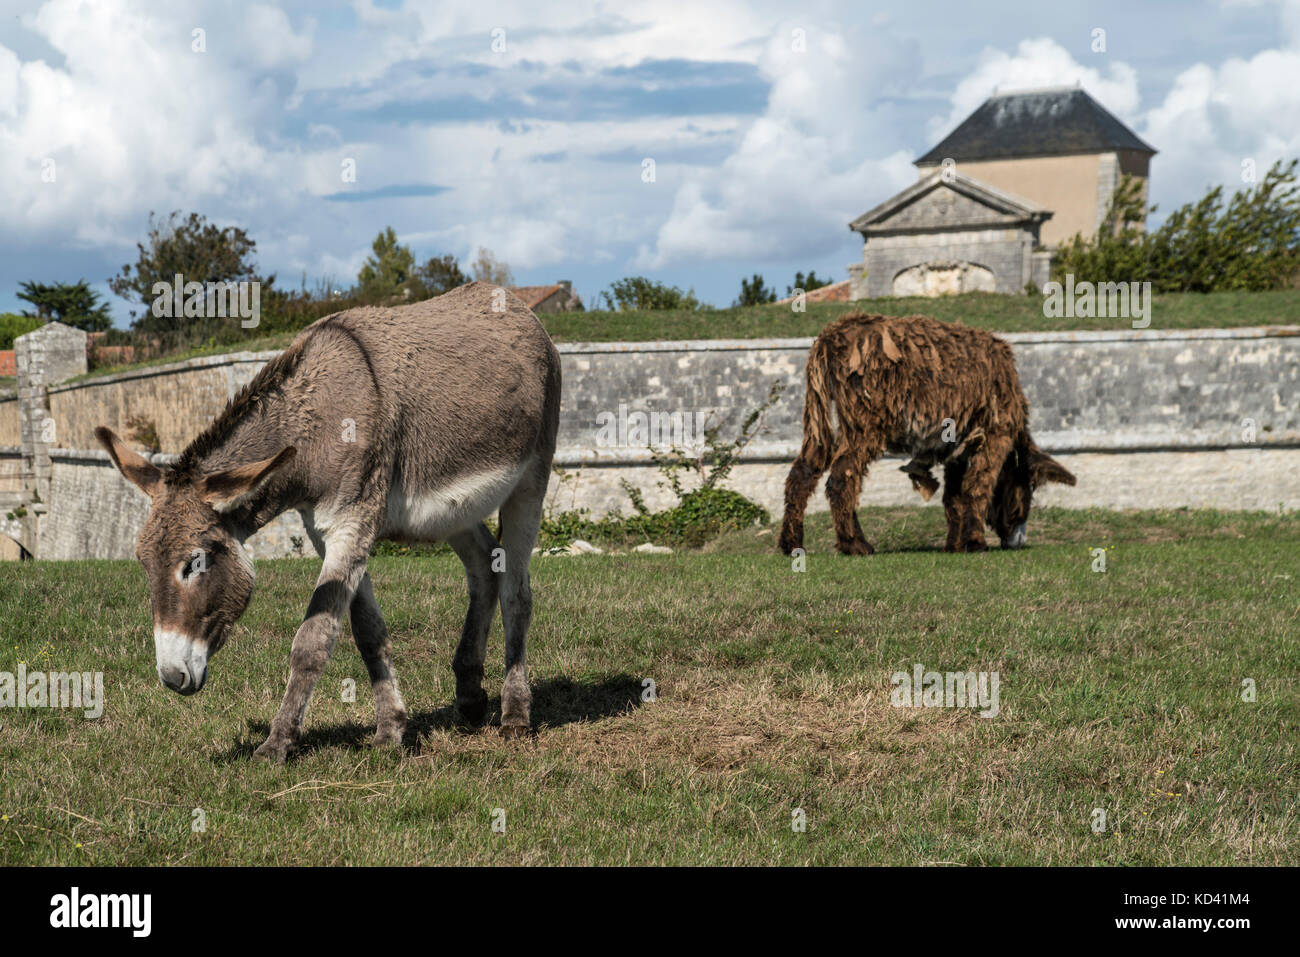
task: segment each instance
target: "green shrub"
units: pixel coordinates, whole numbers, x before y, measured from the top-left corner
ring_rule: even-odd
[[[631,310],[668,310],[683,309],[693,311],[701,309],[701,304],[692,290],[684,292],[677,287],[636,275],[613,282],[609,290],[600,294],[606,309],[622,311]]]
[[[38,328],[44,323],[41,319],[13,313],[0,313],[0,350],[9,350],[14,348],[14,339]]]
[[[666,486],[678,497],[676,506],[652,513],[645,503],[643,492],[626,481],[622,482],[635,513],[627,516],[617,510],[597,520],[585,509],[544,515],[539,540],[542,548],[562,547],[576,539],[622,545],[646,543],[699,547],[726,531],[767,524],[772,520],[766,509],[736,491],[720,487],[738,461],[741,450],[759,433],[764,413],[779,400],[783,385],[775,382],[765,402],[746,416],[734,441],[721,441],[716,425],[705,430],[705,450],[695,458],[676,447],[667,452],[655,451],[652,457],[664,477],[661,486]],[[686,492],[681,473],[694,472],[700,476],[700,487]],[[569,476],[557,470],[564,481]]]
[[[1110,208],[1095,238],[1088,239],[1078,234],[1061,246],[1053,263],[1053,277],[1059,281],[1071,273],[1076,281],[1107,282],[1150,281],[1155,292],[1262,291],[1287,287],[1300,269],[1300,188],[1296,174],[1297,160],[1276,163],[1258,184],[1235,193],[1225,206],[1222,187],[1212,188],[1200,201],[1177,208],[1158,230],[1147,232],[1140,229],[1146,215],[1139,182],[1126,175],[1115,191]]]

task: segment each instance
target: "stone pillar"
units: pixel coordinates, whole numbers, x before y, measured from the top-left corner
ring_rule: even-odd
[[[850,283],[849,300],[867,299],[866,265],[864,261],[849,264],[847,268]]]
[[[22,456],[22,477],[24,497],[30,502],[48,504],[52,468],[49,449],[57,445],[56,427],[49,411],[47,387],[87,372],[87,335],[84,331],[56,322],[50,322],[38,329],[16,338],[15,343]]]

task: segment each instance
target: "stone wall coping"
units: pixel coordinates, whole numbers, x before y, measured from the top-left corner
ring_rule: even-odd
[[[170,363],[135,368],[96,377],[88,377],[48,387],[47,392],[55,393],[137,379],[147,378],[204,368],[211,368],[244,363],[268,362],[283,350],[264,350],[239,352],[197,357]]]
[[[1107,435],[1104,440],[1090,443],[1087,437],[1045,433],[1035,438],[1045,450],[1054,454],[1130,454],[1135,453],[1289,449],[1300,448],[1300,436],[1283,436],[1250,444],[1226,441],[1213,435],[1160,439],[1137,435]],[[564,467],[588,467],[652,465],[653,461],[647,449],[622,447],[614,448],[564,447],[556,450],[554,464]],[[754,442],[742,450],[738,460],[746,462],[793,462],[799,450],[799,442]],[[111,459],[105,451],[98,449],[72,449],[56,448],[49,451],[50,459],[60,462],[111,465]],[[180,456],[172,453],[142,453],[143,457],[157,466],[171,466]],[[0,446],[0,458],[21,455],[20,448]],[[903,456],[887,455],[883,458],[902,460]]]
[[[1130,329],[994,333],[1000,338],[1013,344],[1110,342],[1115,341],[1170,341],[1212,339],[1252,339],[1300,337],[1300,324],[1250,327],[1195,329]],[[636,352],[718,351],[809,349],[814,341],[811,337],[796,338],[729,339],[594,343],[557,343],[557,350],[562,354],[590,354]]]
[[[1300,337],[1300,325],[1281,325],[1229,328],[1169,329],[1129,329],[995,333],[1011,344],[1112,342],[1129,341],[1172,341],[1218,339],[1251,339]],[[576,355],[654,352],[808,350],[812,345],[813,337],[789,338],[682,340],[631,342],[585,342],[559,343],[556,347],[561,354]],[[278,355],[280,350],[239,352],[199,357],[161,365],[141,367],[99,377],[85,378],[48,387],[47,392],[53,393],[192,370],[246,363],[266,362]]]
[[[99,463],[111,465],[112,461],[107,452],[102,449],[83,449],[51,448],[49,454],[51,459],[68,462]],[[161,466],[168,466],[174,464],[179,458],[179,454],[169,453],[151,453],[139,450],[142,457],[153,464]],[[0,447],[0,455],[6,454],[6,447]]]

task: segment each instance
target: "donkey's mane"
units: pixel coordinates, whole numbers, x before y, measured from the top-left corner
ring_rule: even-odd
[[[170,477],[180,479],[192,478],[197,471],[200,462],[221,447],[231,437],[238,425],[248,417],[266,406],[267,402],[282,386],[284,381],[297,367],[303,356],[308,336],[299,336],[282,352],[267,363],[228,403],[224,409],[184,450],[171,470]]]

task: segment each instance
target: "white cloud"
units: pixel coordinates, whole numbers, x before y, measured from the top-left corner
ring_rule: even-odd
[[[390,222],[420,256],[451,252],[466,260],[482,244],[522,271],[607,262],[611,278],[625,268],[690,271],[705,263],[831,263],[854,242],[846,222],[914,180],[912,160],[978,106],[993,89],[1080,83],[1159,150],[1152,188],[1163,208],[1197,198],[1207,183],[1236,181],[1242,159],[1253,158],[1262,172],[1274,157],[1300,155],[1300,0],[1243,0],[1225,5],[1225,19],[1240,5],[1272,8],[1278,34],[1228,59],[1181,54],[1186,67],[1142,109],[1135,68],[1111,55],[1072,54],[1052,38],[1011,39],[971,60],[965,29],[986,37],[1009,36],[996,19],[939,18],[907,3],[873,16],[845,2],[843,27],[819,4],[794,20],[777,0],[630,0],[612,11],[604,0],[573,0],[539,7],[534,0],[408,2],[396,10],[353,0],[354,18],[261,0],[230,16],[225,0],[156,4],[140,0],[0,0],[10,30],[0,49],[0,244],[60,262],[71,247],[121,263],[134,249],[149,211],[192,210],[248,228],[259,244],[259,261],[289,281],[330,273],[350,282],[378,229]],[[721,101],[716,114],[607,117],[615,99],[602,71],[649,61],[701,62],[754,63],[770,87],[760,116]],[[452,189],[433,199],[326,202],[340,189],[340,159],[358,160],[358,190],[432,182]],[[500,122],[488,110],[530,97],[557,96],[577,119]],[[654,76],[673,77],[674,66],[632,72],[627,88],[655,104],[679,102],[692,88],[656,90]],[[423,118],[411,105],[464,99],[471,122]],[[744,67],[699,71],[704,78],[748,88]],[[206,27],[208,53],[192,53],[190,30]],[[657,183],[641,182],[640,159],[657,159]],[[506,29],[507,52],[491,52],[491,29]],[[938,109],[923,98],[941,75],[945,84]],[[56,161],[57,182],[41,183],[41,162]],[[805,30],[806,51],[792,49],[795,29]],[[7,273],[0,296],[16,283]]]
[[[1251,160],[1259,177],[1277,160],[1300,156],[1300,1],[1270,5],[1279,6],[1283,43],[1279,48],[1261,51],[1248,59],[1230,58],[1216,67],[1201,62],[1179,73],[1166,97],[1146,115],[1140,133],[1160,152],[1153,163],[1153,193],[1164,211],[1200,198],[1209,185],[1223,184],[1228,192],[1242,188],[1242,161]]]
[[[1120,118],[1131,122],[1139,106],[1136,70],[1124,62],[1107,60],[1105,71],[1078,63],[1067,50],[1051,38],[1022,39],[1013,55],[990,47],[983,51],[974,70],[959,82],[952,96],[952,107],[947,117],[936,117],[928,126],[929,137],[936,142],[948,133],[995,92],[1079,84],[1095,99]]]
[[[241,35],[245,38],[247,50],[256,66],[267,68],[296,64],[308,61],[313,53],[313,36],[316,22],[308,20],[303,31],[299,33],[294,30],[285,12],[279,8],[262,4],[255,4],[244,13],[244,29]]]
[[[881,151],[881,143],[898,142],[897,132],[890,131],[890,113],[878,98],[897,92],[921,72],[916,49],[881,30],[849,29],[806,21],[785,23],[775,28],[758,61],[763,74],[772,84],[764,114],[749,126],[735,151],[719,167],[694,173],[677,191],[670,216],[659,229],[654,242],[643,247],[636,260],[637,267],[656,269],[687,261],[798,259],[826,254],[845,245],[848,221],[915,178],[910,152],[899,149]]]
[[[63,57],[58,67],[39,60],[20,63],[12,51],[0,46],[0,176],[13,187],[0,192],[0,220],[31,237],[57,237],[60,241],[94,245],[129,221],[132,233],[137,233],[147,211],[193,206],[197,198],[217,196],[232,206],[245,208],[272,199],[292,179],[284,174],[293,152],[274,153],[262,146],[256,133],[260,117],[274,106],[274,91],[261,86],[249,64],[280,65],[310,53],[310,38],[295,37],[282,13],[256,8],[250,12],[270,47],[243,45],[232,51],[214,45],[222,35],[209,32],[206,54],[190,49],[193,23],[220,23],[219,17],[146,6],[126,0],[50,0],[24,22]],[[48,160],[53,162],[54,182],[41,179]]]

